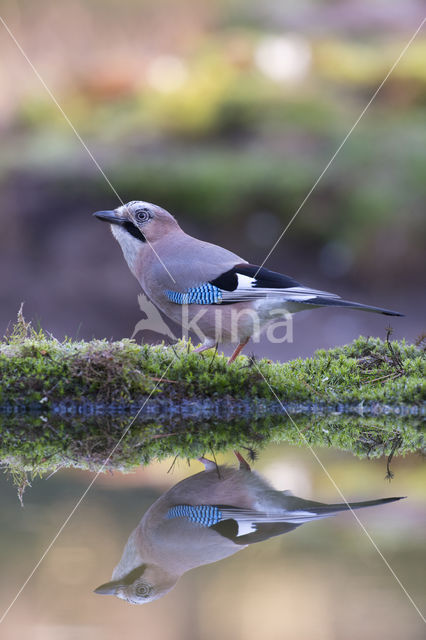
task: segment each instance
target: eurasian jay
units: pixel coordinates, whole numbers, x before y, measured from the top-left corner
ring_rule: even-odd
[[[145,293],[166,316],[189,329],[196,327],[203,344],[196,351],[201,352],[220,343],[239,342],[229,361],[233,362],[251,337],[276,319],[303,310],[327,306],[345,307],[395,316],[402,316],[398,312],[343,300],[338,295],[321,291],[302,285],[292,278],[249,263],[242,258],[222,247],[193,238],[184,232],[171,214],[157,205],[141,201],[132,201],[112,211],[100,211],[93,214],[99,219],[110,223],[113,234],[119,243],[131,271],[136,277]]]
[[[241,550],[250,544],[262,541],[289,532],[304,523],[331,516],[341,511],[373,506],[399,500],[399,497],[384,498],[362,502],[329,505],[293,496],[291,492],[274,490],[266,480],[251,470],[247,462],[236,452],[240,465],[239,469],[226,466],[217,467],[215,463],[205,458],[200,458],[206,469],[183,480],[167,491],[150,507],[128,539],[121,558],[112,575],[112,580],[95,589],[95,593],[103,595],[114,595],[133,604],[141,604],[160,598],[172,589],[183,574],[191,569],[223,559]]]

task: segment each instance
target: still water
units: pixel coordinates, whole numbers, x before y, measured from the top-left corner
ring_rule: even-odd
[[[253,513],[247,513],[250,490],[246,482],[234,496],[246,510],[239,530],[220,529],[221,523],[209,521],[207,527],[196,525],[183,512],[170,514],[161,552],[151,548],[150,553],[163,557],[163,575],[183,573],[159,599],[137,606],[110,595],[96,595],[94,589],[112,580],[118,583],[135,567],[142,574],[143,558],[137,557],[138,547],[130,545],[119,563],[129,537],[151,504],[161,505],[165,494],[185,478],[193,477],[178,488],[178,505],[207,503],[206,491],[194,475],[204,471],[200,461],[173,461],[156,462],[131,474],[102,474],[96,481],[1,624],[3,637],[13,640],[30,637],[34,640],[113,639],[120,637],[154,637],[159,640],[235,638],[240,639],[308,639],[403,638],[410,640],[424,637],[425,626],[410,597],[421,611],[425,611],[426,509],[426,469],[419,455],[393,460],[394,480],[387,482],[385,460],[359,460],[348,453],[316,448],[320,463],[309,450],[285,445],[272,445],[261,452],[251,467],[276,489],[288,490],[305,499],[331,503],[343,502],[335,484],[348,500],[354,501],[407,495],[407,499],[371,507],[353,512],[337,513],[335,517],[313,518],[319,507],[297,502],[291,505],[298,513],[268,530],[268,523],[257,523],[258,540],[244,538],[251,545],[234,547],[239,536],[253,536]],[[1,605],[3,614],[94,476],[78,470],[59,471],[49,479],[35,479],[26,492],[22,509],[10,478],[1,477]],[[211,504],[223,505],[224,497],[217,488],[221,481],[213,468],[197,477],[214,477]],[[218,456],[218,462],[238,466],[235,456]],[[218,517],[200,512],[189,514],[195,519]],[[190,540],[196,526],[202,531],[203,545],[198,536]],[[273,500],[277,494],[262,494],[259,500]],[[385,562],[384,557],[402,584],[403,589]]]

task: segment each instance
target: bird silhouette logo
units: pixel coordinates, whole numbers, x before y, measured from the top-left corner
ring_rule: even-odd
[[[164,337],[167,337],[174,341],[178,339],[163,319],[159,311],[146,295],[142,293],[138,295],[138,302],[140,310],[144,313],[146,317],[138,321],[134,328],[131,338],[134,339],[137,334],[141,331],[149,331],[160,334]]]

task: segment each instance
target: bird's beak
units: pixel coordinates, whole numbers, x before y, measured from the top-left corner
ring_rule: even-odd
[[[117,588],[118,585],[116,581],[114,581],[103,584],[94,590],[94,593],[101,595],[115,595]]]
[[[111,224],[124,225],[127,220],[117,215],[115,211],[99,211],[92,214],[100,220],[105,221]]]

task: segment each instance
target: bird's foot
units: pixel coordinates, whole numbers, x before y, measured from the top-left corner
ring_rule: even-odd
[[[249,471],[251,471],[251,467],[250,466],[240,453],[238,451],[234,450],[234,453],[239,462],[239,468],[242,469]]]

